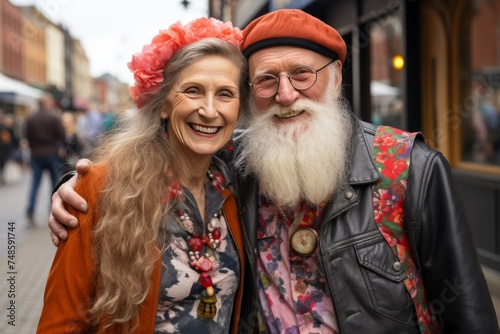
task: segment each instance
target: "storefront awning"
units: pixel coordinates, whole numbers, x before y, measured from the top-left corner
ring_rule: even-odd
[[[36,108],[39,99],[42,95],[43,91],[32,87],[18,80],[13,79],[0,73],[0,101],[12,104],[30,106],[28,107]]]
[[[391,86],[382,82],[378,81],[371,81],[370,86],[370,91],[372,96],[386,96],[395,97],[399,96],[400,92],[400,88],[398,87]]]

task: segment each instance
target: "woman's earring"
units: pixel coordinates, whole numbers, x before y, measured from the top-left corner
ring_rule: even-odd
[[[165,139],[168,139],[168,125],[169,121],[168,118],[166,118],[161,120],[163,129],[164,129],[164,131],[163,135]]]
[[[232,152],[234,149],[234,143],[233,139],[230,139],[225,145],[223,149],[227,150],[228,152]]]

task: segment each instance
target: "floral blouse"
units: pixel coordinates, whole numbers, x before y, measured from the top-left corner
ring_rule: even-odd
[[[215,291],[217,312],[214,319],[201,318],[197,316],[197,308],[200,301],[200,296],[204,288],[199,281],[200,272],[191,267],[189,263],[187,239],[188,233],[179,227],[176,216],[172,214],[168,222],[167,243],[170,245],[162,255],[162,268],[155,334],[174,333],[229,333],[233,305],[236,291],[238,287],[240,271],[237,251],[224,219],[221,219],[221,243],[214,253],[219,263],[219,267],[211,275]],[[209,182],[205,185],[206,221],[208,221],[221,209],[224,202],[224,198]],[[200,213],[193,196],[188,189],[182,188],[186,198],[184,202],[184,211],[188,213],[194,224],[196,233],[203,235],[203,225]]]
[[[261,328],[261,332],[270,333],[339,333],[331,298],[325,294],[326,287],[318,268],[316,259],[318,255],[318,250],[309,256],[304,257],[296,255],[289,247],[289,229],[302,219],[309,208],[305,205],[299,205],[292,211],[280,214],[275,206],[262,195],[259,195],[259,221],[257,234],[258,242],[257,275],[259,291],[259,298],[262,306],[266,329]],[[315,217],[318,226],[321,221],[321,215]]]

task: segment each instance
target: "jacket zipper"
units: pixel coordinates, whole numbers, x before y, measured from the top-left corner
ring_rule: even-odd
[[[339,334],[343,333],[342,332],[341,324],[338,317],[337,307],[336,307],[334,298],[333,297],[333,290],[330,284],[330,280],[327,279],[326,275],[326,267],[324,263],[325,258],[322,249],[321,242],[318,243],[320,244],[319,251],[319,266],[320,274],[325,278],[326,284],[335,312],[335,314],[339,331]],[[347,211],[359,203],[356,201],[345,207],[341,210],[338,211],[330,218],[321,224],[319,231],[319,238],[321,237],[323,228],[327,228],[325,226],[338,216]]]

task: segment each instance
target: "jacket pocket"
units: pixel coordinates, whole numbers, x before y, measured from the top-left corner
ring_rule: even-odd
[[[402,267],[398,259],[394,254],[382,236],[373,239],[359,243],[354,246],[363,277],[375,310],[380,313],[399,322],[406,324],[412,321],[413,314],[413,302],[403,282],[406,276]]]

